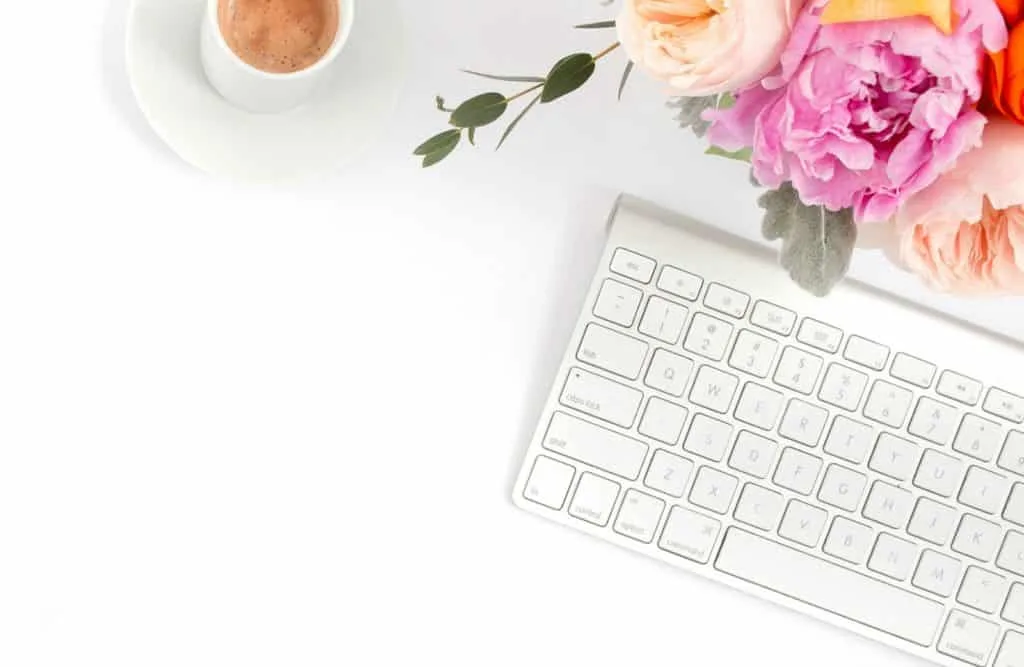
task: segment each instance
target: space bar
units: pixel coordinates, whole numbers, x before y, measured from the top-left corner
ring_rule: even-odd
[[[824,560],[731,527],[727,534],[715,563],[716,569],[762,587],[922,646],[930,646],[937,632],[943,615],[943,605],[870,578]]]

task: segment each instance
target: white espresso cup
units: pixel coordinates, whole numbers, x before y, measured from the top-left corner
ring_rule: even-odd
[[[332,0],[338,3],[339,25],[333,42],[321,58],[305,69],[287,73],[274,73],[261,70],[244,61],[229,46],[219,25],[218,0],[207,0],[207,6],[201,24],[201,59],[208,81],[227,101],[243,109],[257,113],[274,113],[286,111],[304,103],[324,81],[331,65],[343,49],[353,27],[355,0]]]

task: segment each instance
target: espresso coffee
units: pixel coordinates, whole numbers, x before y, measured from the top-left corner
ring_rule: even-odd
[[[339,0],[218,0],[218,19],[220,30],[227,44],[236,55],[254,68],[270,73],[292,73],[308,68],[320,60],[332,46],[339,29]]]

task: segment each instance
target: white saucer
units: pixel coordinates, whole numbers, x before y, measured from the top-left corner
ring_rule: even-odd
[[[405,61],[399,12],[394,0],[363,0],[360,4],[350,40],[332,68],[331,76],[316,96],[300,108],[280,115],[254,115],[230,105],[208,84],[199,59],[199,21],[207,0],[133,0],[127,23],[127,70],[138,104],[157,134],[185,161],[210,174],[246,181],[275,182],[292,180],[318,172],[336,170],[359,155],[384,128],[393,111],[403,79]]]

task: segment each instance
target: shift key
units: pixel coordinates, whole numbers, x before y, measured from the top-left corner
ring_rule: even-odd
[[[548,450],[629,480],[637,480],[648,451],[646,444],[561,412],[555,412],[552,418],[543,441],[543,447]]]
[[[633,424],[643,396],[640,391],[603,377],[577,368],[571,368],[560,398],[562,405],[625,428],[630,428]]]

